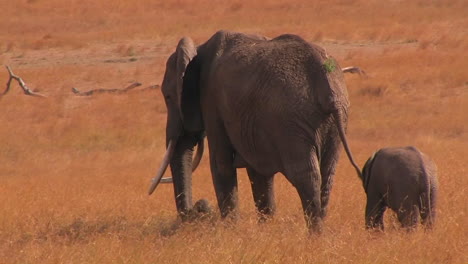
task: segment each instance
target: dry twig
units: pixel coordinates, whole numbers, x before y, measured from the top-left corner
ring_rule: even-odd
[[[17,81],[20,86],[23,90],[24,94],[32,96],[43,97],[47,97],[41,94],[37,93],[36,93],[29,89],[23,80],[18,76],[14,75],[11,69],[8,65],[5,65],[5,66],[9,73],[9,77],[8,82],[7,82],[5,91],[2,94],[2,96],[9,92],[10,88],[11,82],[13,79]]]

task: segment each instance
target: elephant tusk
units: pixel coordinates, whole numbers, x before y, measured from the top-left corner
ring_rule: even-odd
[[[192,167],[192,172],[195,171],[198,166],[199,165],[203,155],[204,149],[204,139],[202,138],[198,141],[197,146],[197,151],[195,156],[193,160]]]
[[[200,163],[201,159],[203,155],[204,149],[204,140],[203,138],[199,140],[197,148],[197,151],[192,164],[192,172],[196,170],[196,169]],[[171,177],[164,177],[163,179],[162,177],[159,183],[173,183],[173,178]],[[154,179],[156,179],[155,177]]]
[[[171,177],[163,177],[160,182],[161,183],[173,183],[173,178]]]
[[[152,180],[151,186],[150,187],[148,193],[150,196],[154,191],[155,189],[161,181],[161,179],[165,172],[169,164],[171,159],[174,152],[175,146],[177,142],[176,140],[170,140],[166,151],[164,155],[162,163],[156,175]]]

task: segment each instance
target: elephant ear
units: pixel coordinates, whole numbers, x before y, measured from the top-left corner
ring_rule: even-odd
[[[179,42],[176,49],[177,59],[177,97],[179,110],[184,127],[184,129],[193,132],[197,132],[203,130],[203,124],[201,116],[200,101],[199,76],[199,64],[197,58],[197,49],[192,40],[187,37],[183,37]]]
[[[181,110],[183,123],[185,131],[194,132],[200,132],[204,130],[203,124],[203,120],[201,111],[200,98],[200,60],[199,56],[195,56],[192,60],[187,67],[183,80],[183,85],[181,99]]]

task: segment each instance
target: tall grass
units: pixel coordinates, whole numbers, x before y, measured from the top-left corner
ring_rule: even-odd
[[[207,1],[91,1],[27,0],[21,1],[0,1],[6,15],[0,26],[0,59],[25,80],[31,88],[47,95],[46,99],[24,96],[16,85],[0,100],[0,263],[468,263],[468,243],[466,158],[468,154],[468,137],[466,124],[468,109],[468,63],[463,56],[468,47],[466,31],[468,9],[464,1],[389,1],[335,0],[322,3],[297,0],[282,3],[278,1],[237,1],[228,3]],[[368,73],[368,78],[346,76],[351,105],[348,138],[354,155],[361,166],[376,149],[386,146],[416,145],[435,160],[439,170],[440,191],[437,223],[433,232],[402,232],[393,214],[389,211],[385,216],[386,233],[375,233],[364,230],[365,193],[344,153],[339,162],[324,232],[321,236],[308,237],[298,195],[282,175],[277,175],[275,185],[278,212],[273,221],[258,225],[248,179],[243,169],[239,171],[240,219],[235,223],[214,218],[202,222],[181,225],[177,222],[172,185],[161,185],[150,198],[146,193],[149,182],[156,170],[164,152],[166,112],[159,90],[136,91],[123,95],[74,96],[69,89],[122,88],[134,81],[142,82],[143,86],[161,83],[166,59],[181,36],[189,35],[199,44],[221,28],[275,36],[282,33],[296,33],[323,46],[336,57],[341,66],[358,65]],[[194,175],[194,199],[206,198],[216,207],[207,154]],[[6,83],[8,73],[0,71],[0,83]]]

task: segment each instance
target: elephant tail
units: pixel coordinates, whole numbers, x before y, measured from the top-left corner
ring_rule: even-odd
[[[366,193],[367,193],[368,185],[370,181],[370,177],[372,174],[372,168],[378,151],[377,151],[372,154],[372,155],[366,162],[362,170],[362,176],[363,186]]]
[[[343,125],[342,118],[340,111],[336,111],[335,110],[334,115],[335,124],[338,130],[339,136],[343,144],[346,153],[352,165],[355,169],[360,179],[363,179],[362,174],[359,167],[354,160],[353,156],[350,149],[349,148],[346,137],[345,132]]]

